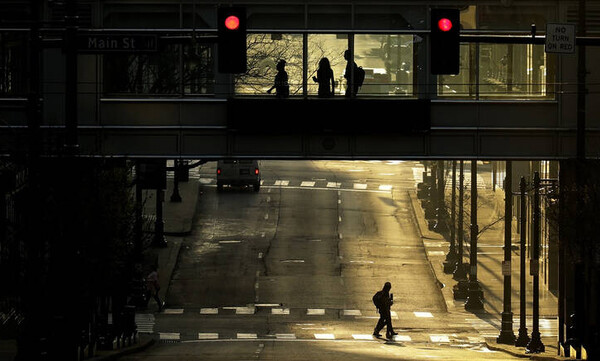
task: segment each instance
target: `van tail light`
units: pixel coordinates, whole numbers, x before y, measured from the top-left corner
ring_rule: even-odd
[[[255,168],[255,175],[259,175],[259,169],[257,168]]]
[[[220,175],[222,171],[221,172],[221,168],[217,168],[217,175]]]

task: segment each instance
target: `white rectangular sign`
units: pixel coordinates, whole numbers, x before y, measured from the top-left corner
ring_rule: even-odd
[[[545,53],[562,53],[573,54],[575,51],[575,42],[576,36],[575,29],[575,25],[571,24],[547,24],[546,28],[546,32]]]

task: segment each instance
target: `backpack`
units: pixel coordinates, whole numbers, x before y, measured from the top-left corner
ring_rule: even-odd
[[[365,78],[365,70],[360,66],[355,66],[354,73],[354,78],[355,76],[354,82],[355,80],[355,85],[357,88],[362,86]]]
[[[374,304],[376,308],[380,308],[382,301],[382,291],[379,291],[375,293],[372,298],[373,304]]]

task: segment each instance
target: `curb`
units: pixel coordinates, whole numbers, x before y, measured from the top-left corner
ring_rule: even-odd
[[[443,287],[440,287],[441,284],[445,287],[444,283],[440,281],[436,271],[428,254],[423,240],[425,237],[423,233],[421,222],[421,218],[417,215],[417,211],[415,203],[415,197],[412,191],[407,191],[410,201],[412,211],[412,215],[414,219],[418,233],[420,236],[425,252],[425,256],[428,262],[430,270],[435,278],[437,284],[440,288],[439,290],[442,297],[445,311],[448,312],[448,306],[446,298],[443,293]],[[442,239],[446,239],[440,235]]]
[[[156,343],[156,340],[152,338],[144,342],[134,346],[131,346],[127,348],[119,350],[115,350],[115,351],[107,355],[97,356],[87,360],[89,361],[110,361],[117,360],[122,357],[128,355],[146,350],[148,348]]]

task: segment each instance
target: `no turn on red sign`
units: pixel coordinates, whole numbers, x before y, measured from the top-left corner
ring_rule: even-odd
[[[575,25],[571,24],[547,24],[546,28],[546,32],[545,53],[560,53],[573,54],[575,51],[575,42],[576,36],[575,29]]]

